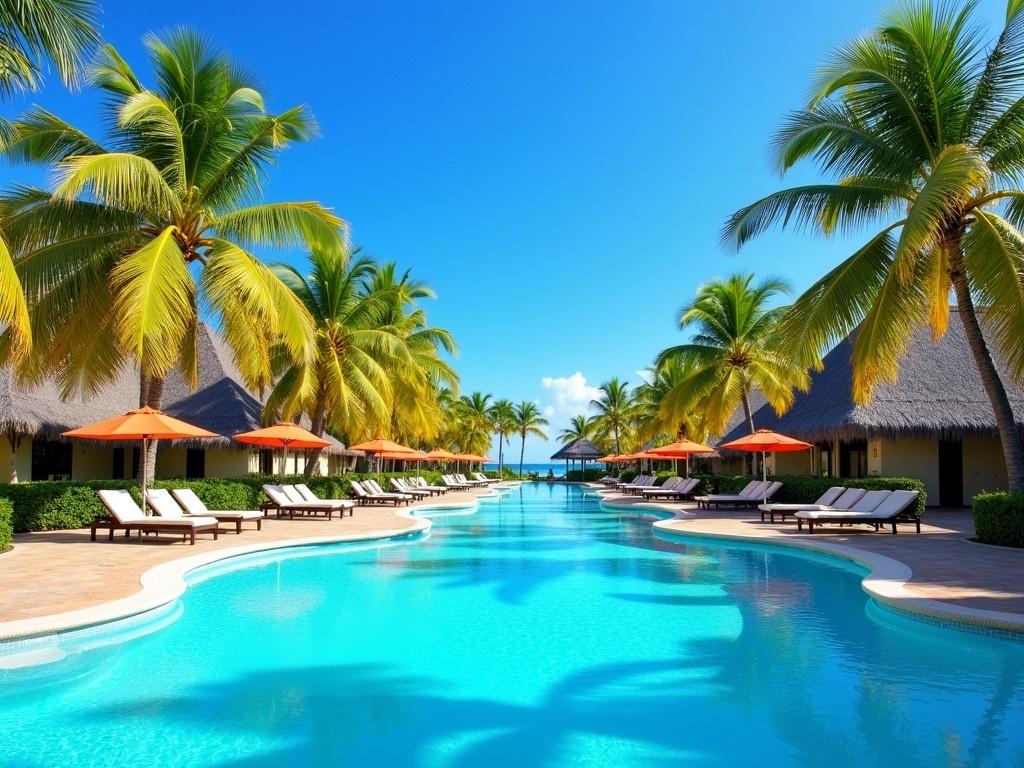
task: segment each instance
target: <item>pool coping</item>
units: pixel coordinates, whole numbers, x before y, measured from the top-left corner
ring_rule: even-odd
[[[481,500],[500,496],[493,487],[470,500],[445,503],[441,501],[395,510],[395,515],[410,522],[405,528],[367,531],[363,532],[262,542],[186,556],[155,565],[143,572],[139,578],[140,589],[132,595],[81,609],[0,623],[0,643],[28,640],[72,632],[139,616],[162,609],[180,598],[188,588],[186,577],[197,569],[230,559],[254,554],[300,547],[393,540],[427,532],[432,526],[430,519],[419,514],[425,512],[475,508]]]
[[[789,548],[829,555],[861,565],[870,571],[861,581],[862,589],[871,597],[884,606],[900,613],[970,630],[991,630],[1024,637],[1024,614],[967,607],[917,595],[906,586],[914,574],[910,566],[894,558],[843,544],[817,539],[785,537],[748,536],[741,534],[682,529],[670,524],[681,519],[675,516],[678,510],[653,503],[638,502],[619,505],[597,493],[603,506],[614,509],[627,510],[640,508],[660,513],[671,514],[672,518],[657,520],[651,526],[662,533],[684,538],[704,538],[716,540],[731,540],[763,546]]]

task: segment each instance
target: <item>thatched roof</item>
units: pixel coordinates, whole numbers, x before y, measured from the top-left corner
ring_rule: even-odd
[[[179,372],[172,372],[166,379],[161,408],[171,415],[219,434],[221,438],[199,442],[198,446],[239,446],[230,439],[232,435],[260,427],[263,402],[245,387],[230,350],[218,334],[204,323],[199,336],[199,381],[195,390],[190,389]],[[137,407],[139,395],[138,373],[134,370],[124,369],[115,380],[87,399],[61,400],[58,386],[48,381],[31,388],[23,388],[15,381],[9,368],[0,369],[0,427],[5,433],[36,436],[46,439],[57,439],[62,432],[101,420]],[[345,451],[342,444],[328,436],[332,443],[329,452],[359,455],[363,453]]]
[[[563,447],[550,458],[553,460],[593,460],[601,457],[606,454],[598,448],[590,441],[585,438],[579,438]]]
[[[766,403],[754,412],[754,425],[812,442],[834,439],[862,439],[871,436],[910,436],[958,439],[968,435],[991,435],[996,433],[995,419],[966,340],[962,324],[954,307],[946,334],[935,342],[928,328],[919,328],[914,333],[902,363],[897,383],[877,385],[870,404],[857,406],[852,400],[852,364],[853,334],[839,344],[824,358],[824,370],[813,375],[808,393],[798,393],[793,407],[780,418]],[[1019,425],[1024,426],[1024,391],[1015,385],[1005,366],[997,362]],[[750,431],[740,422],[722,438],[722,443],[737,438]]]

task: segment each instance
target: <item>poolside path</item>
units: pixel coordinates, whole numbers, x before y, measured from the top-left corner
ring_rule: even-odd
[[[784,544],[795,539],[812,542],[818,545],[839,545],[892,558],[908,565],[914,574],[904,587],[916,596],[971,609],[1019,614],[1024,619],[1024,549],[988,546],[968,541],[975,534],[970,511],[965,509],[927,509],[920,536],[909,526],[901,526],[900,534],[876,533],[867,528],[828,528],[813,534],[799,533],[795,523],[762,523],[757,510],[697,510],[695,504],[644,502],[632,495],[606,494],[603,501],[616,506],[660,508],[676,516],[663,527],[674,532],[755,538]]]
[[[120,532],[108,543],[105,530],[98,533],[96,542],[91,542],[89,529],[25,533],[14,535],[14,549],[0,556],[0,623],[46,616],[95,606],[129,596],[139,591],[141,575],[156,565],[180,558],[243,545],[268,544],[293,540],[364,533],[368,536],[397,535],[415,530],[417,525],[413,519],[397,514],[394,507],[376,505],[371,507],[357,507],[352,517],[326,519],[322,517],[287,519],[265,518],[260,532],[247,523],[241,534],[222,531],[216,542],[208,535],[199,535],[193,547],[172,536],[125,537]],[[411,507],[454,504],[472,501],[480,492],[451,492],[443,496],[414,503]]]

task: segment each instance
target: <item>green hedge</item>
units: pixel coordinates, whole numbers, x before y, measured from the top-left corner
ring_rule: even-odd
[[[0,485],[0,500],[6,500],[13,508],[13,531],[20,532],[80,528],[89,526],[92,520],[106,513],[95,493],[103,489],[127,489],[140,501],[138,482],[131,480],[89,480],[85,481],[43,481]],[[247,476],[230,479],[162,479],[154,481],[151,488],[192,488],[211,510],[256,509],[264,499],[262,484],[280,482],[278,477]],[[351,496],[350,481],[370,477],[377,478],[376,474],[349,473],[343,476],[317,477],[289,476],[285,482],[305,482],[320,498],[346,498]],[[387,477],[421,474],[430,482],[438,481],[441,473],[424,471],[417,473],[383,473],[383,486],[388,486]]]
[[[11,503],[5,499],[0,499],[0,554],[10,548],[12,540],[13,530],[13,509]]]
[[[1024,547],[1024,493],[1003,491],[1004,492],[986,492],[976,495],[973,500],[972,511],[977,539],[983,543],[1015,547]]]
[[[584,476],[582,470],[570,470],[565,476],[565,480],[573,482],[581,482],[579,481],[591,482],[606,476],[608,473],[601,469],[591,469],[587,468]]]

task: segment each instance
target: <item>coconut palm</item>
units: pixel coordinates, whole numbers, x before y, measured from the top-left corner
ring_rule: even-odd
[[[149,90],[112,46],[103,47],[88,79],[105,93],[110,134],[102,143],[38,106],[19,120],[6,151],[11,159],[45,164],[54,179],[51,189],[18,187],[0,199],[0,224],[12,248],[18,273],[29,299],[34,352],[26,377],[55,371],[65,396],[76,390],[95,391],[126,364],[135,363],[141,371],[140,402],[159,408],[165,376],[177,366],[191,385],[196,381],[200,305],[218,318],[246,383],[259,390],[271,384],[271,347],[279,338],[295,362],[312,360],[314,332],[311,316],[298,298],[252,253],[251,248],[306,246],[324,255],[344,251],[343,221],[317,202],[258,202],[264,176],[280,151],[292,142],[310,139],[316,126],[302,105],[275,115],[267,112],[253,79],[197,34],[181,30],[145,38],[157,85]]]
[[[84,61],[99,39],[96,23],[99,6],[90,0],[34,0],[30,2],[15,0],[0,0],[0,97],[6,97],[18,92],[38,90],[42,83],[44,66],[50,62],[66,85],[75,86],[79,82]],[[21,362],[31,345],[31,326],[24,294],[13,263],[11,253],[4,236],[0,236],[0,322],[8,328],[8,353],[12,362]],[[0,149],[14,138],[14,126],[0,118]]]
[[[776,329],[785,308],[767,306],[773,298],[789,291],[786,283],[773,277],[754,284],[754,275],[735,275],[727,279],[712,281],[700,287],[694,301],[681,309],[679,323],[681,329],[695,331],[690,342],[663,350],[657,361],[659,368],[671,364],[679,364],[687,373],[667,395],[673,414],[678,415],[689,410],[698,413],[711,433],[720,433],[737,408],[742,407],[750,432],[755,431],[749,396],[752,388],[757,387],[777,412],[782,414],[794,401],[794,387],[805,389],[809,386],[808,372],[778,343]]]
[[[290,265],[274,265],[271,270],[295,295],[313,319],[315,330],[315,354],[310,361],[290,361],[272,388],[266,407],[268,414],[292,418],[301,413],[309,414],[312,432],[321,436],[329,429],[352,442],[383,431],[391,420],[395,380],[403,374],[414,376],[415,361],[397,327],[389,322],[393,289],[366,290],[372,282],[375,265],[369,258],[350,258],[345,252],[311,253],[309,275]],[[307,460],[306,473],[310,474],[318,465],[320,451],[312,451]]]
[[[577,414],[570,419],[569,425],[561,430],[557,435],[557,439],[564,444],[570,443],[580,439],[590,439],[594,436],[596,429],[594,421],[583,414]]]
[[[490,448],[492,436],[491,407],[491,395],[477,391],[461,397],[458,402],[457,406],[460,424],[460,433],[458,437],[458,446],[463,452],[481,455],[487,452]]]
[[[1024,379],[1024,193],[1019,188],[1024,168],[1024,2],[1009,1],[1005,26],[991,46],[973,19],[974,2],[959,7],[919,2],[896,7],[876,30],[838,49],[817,76],[807,108],[788,117],[773,146],[781,170],[810,158],[831,181],[776,192],[733,214],[723,236],[738,247],[776,223],[809,226],[824,233],[859,232],[870,223],[877,233],[797,300],[784,329],[795,349],[814,356],[859,327],[853,350],[853,397],[857,403],[868,403],[876,383],[895,380],[913,328],[927,323],[936,339],[947,330],[950,291],[955,294],[958,314],[998,425],[1011,489],[1024,489],[1024,446],[989,344],[990,339],[1016,381]],[[976,306],[984,306],[984,328]]]
[[[499,399],[490,407],[490,414],[492,429],[498,437],[498,459],[499,469],[498,474],[499,478],[503,477],[503,454],[504,446],[509,443],[509,436],[515,432],[516,428],[515,408],[512,402],[506,399]]]
[[[97,25],[99,5],[91,0],[0,0],[0,95],[8,96],[13,93],[38,90],[42,85],[45,66],[50,62],[67,87],[76,85],[82,73],[83,62],[99,40]]]
[[[33,332],[40,334],[40,353],[60,373],[65,390],[97,388],[131,356],[152,380],[150,400],[158,400],[161,380],[176,365],[194,379],[194,344],[200,300],[217,313],[248,382],[257,387],[269,384],[269,341],[280,335],[296,357],[310,356],[311,318],[280,281],[246,249],[250,246],[312,244],[325,251],[343,249],[342,221],[317,203],[248,203],[259,193],[265,171],[285,145],[311,137],[315,126],[304,106],[274,116],[265,112],[261,96],[227,56],[194,33],[180,30],[145,39],[158,86],[148,90],[114,48],[104,46],[89,81],[109,95],[106,107],[112,129],[105,145],[37,107],[20,119],[6,154],[14,160],[46,164],[56,178],[51,190],[19,187],[0,200],[7,233],[16,249],[17,266],[32,304]],[[190,269],[199,266],[198,281]]]
[[[543,417],[536,404],[529,401],[522,401],[514,407],[514,414],[515,428],[521,438],[521,448],[519,466],[519,478],[523,477],[523,460],[525,449],[525,441],[528,436],[536,436],[546,440],[547,436],[542,427],[548,425],[548,421]]]
[[[382,320],[383,324],[392,327],[404,342],[413,365],[400,364],[400,369],[392,372],[391,379],[393,392],[391,434],[407,443],[428,442],[436,439],[441,422],[441,408],[437,398],[439,386],[454,388],[458,386],[458,376],[450,364],[441,357],[442,352],[451,355],[458,349],[451,334],[447,329],[429,326],[425,310],[417,302],[437,297],[434,292],[425,282],[414,280],[408,270],[400,275],[395,262],[388,262],[376,267],[364,289],[385,299],[388,309]]]
[[[632,416],[632,399],[628,384],[614,377],[608,381],[601,384],[599,388],[600,394],[589,403],[595,410],[594,424],[598,437],[603,440],[611,440],[616,454],[620,454],[623,434],[629,427],[629,422]]]
[[[649,378],[637,387],[633,394],[638,435],[642,442],[669,440],[682,436],[702,443],[708,436],[701,413],[687,399],[684,383],[692,372],[678,357],[672,357],[649,372]]]

